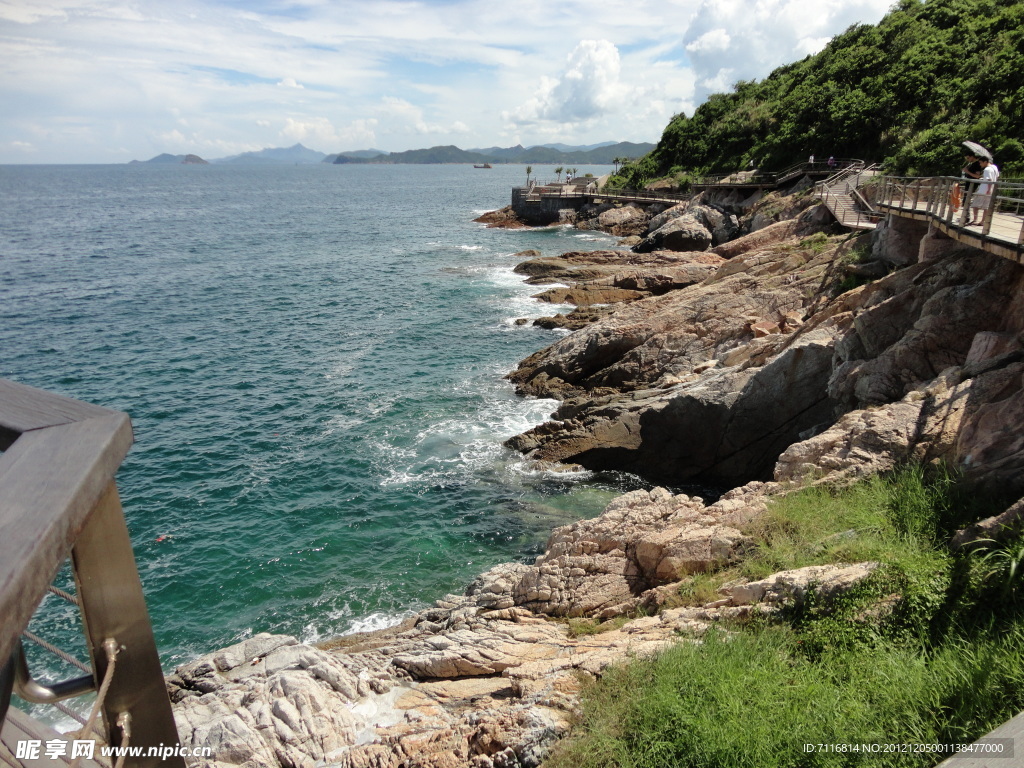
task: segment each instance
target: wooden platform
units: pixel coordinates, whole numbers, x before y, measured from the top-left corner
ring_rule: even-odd
[[[60,768],[71,763],[70,750],[71,734],[61,734],[49,727],[35,720],[23,712],[11,706],[0,730],[0,748],[3,765],[20,766],[27,768]],[[16,759],[18,741],[35,740],[41,742],[39,757],[34,759]],[[68,742],[67,755],[51,758],[46,755],[46,741],[61,740]],[[83,759],[78,763],[83,768],[105,768],[104,763],[99,760]],[[97,744],[95,755],[99,757],[99,748]]]
[[[1001,756],[994,753],[965,754],[952,757],[940,763],[936,768],[1019,768],[1024,765],[1024,717],[1023,712],[989,733],[975,744],[993,739],[1007,739],[1011,740],[1008,746],[1013,747],[1012,757],[1005,755]]]

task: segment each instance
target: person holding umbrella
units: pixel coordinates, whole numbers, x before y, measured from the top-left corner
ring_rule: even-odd
[[[984,146],[972,141],[964,141],[963,145],[968,150],[965,154],[966,165],[961,172],[962,176],[968,179],[979,179],[983,173],[982,161],[987,159],[990,163],[993,159],[990,152]],[[972,226],[979,224],[983,214],[980,207],[974,205],[977,194],[976,192],[971,201],[972,216],[963,226]],[[964,193],[968,190],[968,181],[964,185]]]
[[[971,221],[966,226],[981,225],[984,210],[991,207],[995,183],[998,179],[1000,174],[999,169],[990,158],[981,157],[979,162],[982,168],[982,182],[972,200],[972,208],[974,215]]]

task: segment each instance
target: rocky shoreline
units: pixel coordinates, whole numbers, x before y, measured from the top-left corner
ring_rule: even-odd
[[[670,209],[628,207],[581,211],[576,226],[600,227],[626,238],[631,250],[541,256],[527,251],[517,271],[543,290],[541,300],[577,305],[573,314],[539,320],[575,331],[523,361],[510,377],[520,393],[560,399],[551,420],[508,442],[537,461],[628,470],[670,486],[702,481],[734,488],[713,503],[660,488],[623,494],[598,517],[556,529],[535,564],[503,564],[479,576],[462,595],[451,595],[392,629],[346,637],[313,648],[283,636],[260,635],[182,666],[168,680],[183,745],[212,747],[211,766],[504,768],[538,766],[578,713],[581,677],[599,676],[608,665],[698,639],[710,627],[738,616],[775,611],[814,585],[820,593],[841,590],[869,575],[877,563],[839,563],[776,573],[761,581],[728,583],[710,602],[679,601],[680,590],[697,574],[720,570],[743,558],[753,544],[748,531],[774,497],[806,484],[844,482],[912,462],[946,461],[977,483],[1023,494],[1024,439],[1014,427],[1024,408],[1024,267],[893,221],[870,236],[847,233],[799,185],[782,196],[700,199]],[[1017,504],[1002,519],[962,532],[960,544],[1018,522]]]

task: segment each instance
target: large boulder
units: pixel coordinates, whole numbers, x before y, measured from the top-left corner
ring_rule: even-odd
[[[630,492],[613,501],[598,518],[582,521],[554,530],[545,552],[534,565],[504,564],[480,576],[467,592],[480,606],[494,610],[522,607],[536,613],[557,616],[606,618],[634,610],[642,594],[659,586],[676,582],[690,574],[716,569],[738,560],[751,544],[750,540],[735,527],[756,515],[763,507],[760,501],[743,504],[732,503],[737,499],[748,500],[755,491],[748,489],[733,494],[720,505],[705,506],[701,500],[659,489]]]
[[[642,234],[646,229],[647,223],[647,216],[643,210],[631,205],[612,209],[602,212],[597,218],[598,228],[620,237]]]
[[[681,483],[698,479],[728,486],[769,475],[779,454],[806,430],[831,420],[835,404],[827,395],[827,383],[832,371],[833,337],[827,328],[798,337],[763,365],[710,370],[693,381],[658,389],[567,402],[554,413],[553,420],[510,439],[506,444],[539,460],[568,462],[594,469],[617,469],[632,472],[666,483]]]
[[[644,235],[649,235],[656,231],[669,222],[683,215],[687,212],[687,203],[680,203],[665,210],[651,217],[647,224],[647,229]]]
[[[625,305],[617,312],[525,359],[509,377],[521,393],[549,397],[566,397],[663,387],[696,379],[706,368],[734,366],[765,357],[771,349],[784,343],[784,336],[795,328],[823,286],[832,258],[841,258],[852,242],[815,253],[799,251],[786,243],[785,235],[793,236],[792,225],[780,225],[774,237],[767,231],[741,239],[747,243],[732,244],[720,257],[679,254],[693,265],[706,259],[715,272],[698,284]],[[778,332],[767,341],[756,340],[752,326],[769,319]]]
[[[672,219],[662,226],[648,235],[638,244],[633,248],[638,252],[649,252],[661,249],[675,251],[704,251],[710,247],[712,239],[711,233],[693,214],[688,213]]]

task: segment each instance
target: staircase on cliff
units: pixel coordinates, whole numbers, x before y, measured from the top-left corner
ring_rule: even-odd
[[[851,229],[866,230],[874,229],[881,216],[861,193],[859,189],[866,181],[878,175],[878,164],[865,166],[861,163],[848,167],[815,185],[815,193],[825,204],[842,225]]]

